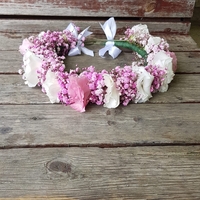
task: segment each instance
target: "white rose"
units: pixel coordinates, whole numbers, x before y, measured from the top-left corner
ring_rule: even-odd
[[[151,50],[152,46],[157,45],[159,45],[161,41],[161,38],[159,37],[150,36],[150,39],[149,37],[148,42],[146,46],[145,47],[145,52],[146,50],[148,54]]]
[[[57,79],[56,78],[56,74],[49,69],[46,74],[46,78],[42,85],[42,86],[45,90],[46,94],[49,98],[51,103],[59,103],[60,101],[58,97],[58,94],[60,90],[61,89]]]
[[[155,65],[161,68],[162,69],[167,71],[167,73],[166,73],[164,81],[159,91],[162,92],[166,92],[168,89],[168,84],[172,81],[175,74],[174,75],[173,68],[172,60],[174,60],[168,55],[167,55],[165,51],[161,51],[157,53],[156,53],[153,59],[150,64]]]
[[[28,84],[29,87],[34,87],[38,84],[39,80],[38,77],[37,70],[41,68],[42,64],[42,59],[37,56],[32,52],[28,50],[24,55],[23,57],[24,67],[23,65],[24,70],[23,79],[25,80],[25,84]]]
[[[103,75],[105,86],[107,87],[105,97],[105,102],[104,107],[111,108],[115,108],[119,106],[120,102],[120,93],[117,89],[115,85],[115,83],[112,78],[111,75],[107,74],[105,74]]]
[[[138,25],[133,26],[132,29],[134,32],[134,34],[138,35],[137,36],[145,34],[143,35],[149,35],[149,31],[147,25],[138,24]]]
[[[150,89],[151,89],[151,85],[154,78],[150,73],[146,71],[144,67],[142,67],[134,66],[133,64],[132,68],[134,72],[138,74],[138,78],[136,84],[137,89],[137,93],[135,99],[135,103],[142,103],[147,101],[152,97]]]

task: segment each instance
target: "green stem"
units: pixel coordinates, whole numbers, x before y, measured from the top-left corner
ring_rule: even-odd
[[[119,40],[121,41],[113,41],[115,42],[115,46],[120,47],[131,49],[131,50],[136,52],[143,57],[146,57],[147,56],[147,52],[142,48],[134,44],[132,44],[127,41],[123,41]]]

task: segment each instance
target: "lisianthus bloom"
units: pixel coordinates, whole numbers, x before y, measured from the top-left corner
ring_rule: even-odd
[[[134,26],[130,29],[134,31],[134,33],[137,33],[138,35],[145,34],[149,34],[149,31],[147,25],[145,25],[139,24]]]
[[[90,92],[89,85],[88,86],[89,81],[87,77],[82,75],[71,75],[70,77],[69,75],[68,93],[71,102],[70,106],[74,109],[80,112],[85,112],[85,108],[89,101]]]
[[[138,24],[138,25],[132,27],[131,29],[133,32],[133,33],[132,37],[136,39],[132,39],[135,40],[140,39],[138,40],[145,38],[149,36],[149,31],[147,25]]]
[[[133,71],[137,74],[138,78],[136,84],[137,89],[137,93],[135,99],[135,103],[142,103],[147,101],[152,97],[151,92],[151,88],[152,82],[154,78],[150,73],[146,71],[144,67],[140,67],[136,66],[133,65]]]
[[[161,40],[161,38],[159,37],[150,36],[148,40],[148,42],[146,46],[145,47],[145,51],[148,53],[152,51],[152,47],[156,45],[157,46],[160,44]]]
[[[44,89],[46,93],[46,94],[49,98],[51,103],[59,103],[60,101],[58,97],[58,93],[59,93],[61,89],[57,79],[56,76],[55,72],[53,72],[49,69],[46,74],[46,78],[42,85],[42,86]]]
[[[28,50],[24,55],[23,60],[24,64],[23,67],[24,71],[23,78],[25,80],[25,84],[28,84],[29,87],[35,87],[39,82],[37,71],[41,68],[43,60],[37,56],[32,52]]]
[[[168,89],[168,84],[172,81],[175,74],[174,74],[173,70],[172,57],[169,55],[164,51],[161,51],[155,54],[151,64],[158,66],[158,67],[167,71],[166,76],[165,75],[164,80],[162,86],[161,86],[159,91],[162,92],[166,92]]]
[[[120,102],[120,93],[117,89],[114,81],[111,76],[112,75],[106,74],[103,75],[105,85],[107,88],[106,90],[104,107],[111,108],[115,108],[119,106]]]
[[[19,46],[19,52],[23,55],[29,50],[32,45],[33,47],[33,43],[32,43],[26,38],[25,38],[22,43],[23,44]]]

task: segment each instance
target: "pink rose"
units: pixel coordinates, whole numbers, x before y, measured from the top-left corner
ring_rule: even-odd
[[[80,112],[85,112],[85,107],[88,103],[90,101],[88,101],[90,94],[90,90],[88,85],[89,81],[87,77],[85,76],[79,76],[73,75],[69,77],[68,93],[71,101],[72,102],[70,105],[72,108]]]
[[[31,49],[29,48],[33,45],[27,38],[23,40],[22,45],[20,45],[19,50],[22,55],[24,55],[25,54],[27,50]]]

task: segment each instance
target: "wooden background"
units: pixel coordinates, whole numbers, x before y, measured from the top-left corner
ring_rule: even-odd
[[[95,199],[146,199],[150,200],[171,199],[200,199],[200,51],[196,44],[188,34],[195,1],[191,0],[147,0],[143,1],[129,0],[124,1],[118,0],[97,0],[93,1],[63,0],[39,1],[5,0],[0,2],[0,87],[0,199],[81,199],[86,200]],[[132,56],[130,52],[123,52],[116,61],[108,57],[104,59],[98,57],[98,50],[101,46],[94,44],[97,40],[105,37],[98,23],[103,23],[109,16],[115,16],[118,28],[118,37],[122,34],[126,27],[141,23],[146,23],[153,34],[167,39],[170,45],[170,50],[176,53],[178,60],[178,68],[175,78],[171,84],[168,92],[155,94],[149,102],[144,104],[131,104],[126,107],[121,106],[116,109],[109,109],[94,105],[87,106],[86,113],[78,113],[70,108],[59,104],[50,104],[48,98],[37,88],[28,88],[17,72],[22,64],[22,56],[18,53],[18,48],[24,38],[32,34],[36,34],[44,30],[63,30],[72,20],[83,29],[90,25],[94,34],[89,38],[88,47],[95,51],[95,58],[82,55],[77,57],[68,58],[66,64],[70,68],[94,65],[99,69],[105,68],[110,69],[117,65],[130,64]]]

